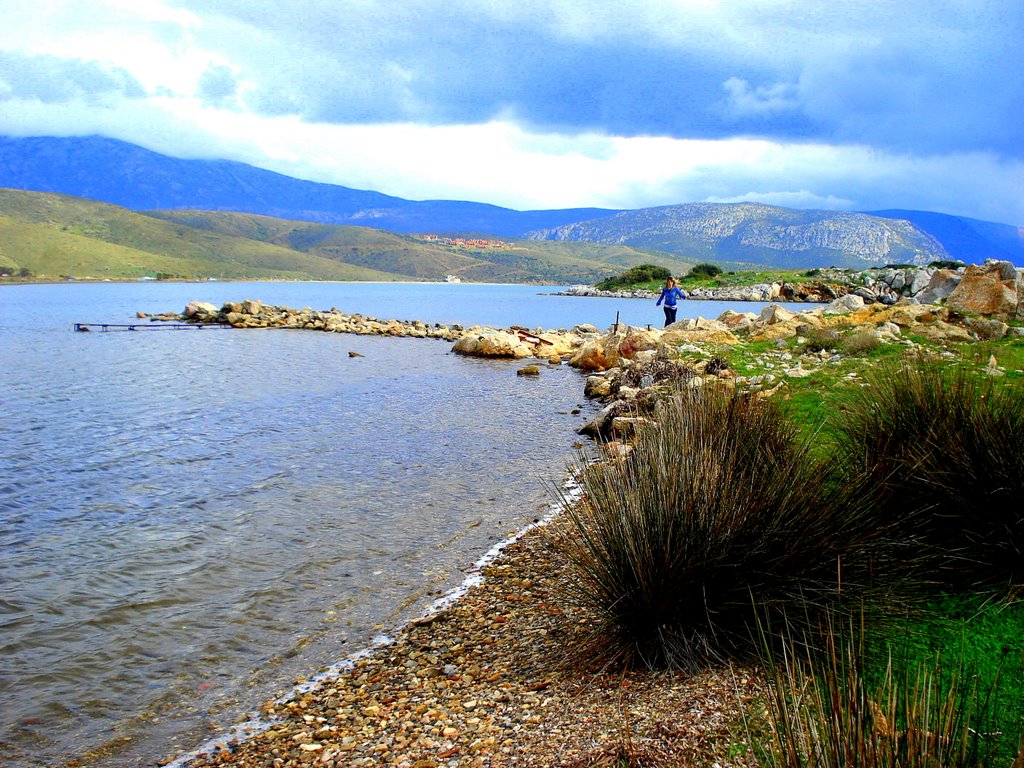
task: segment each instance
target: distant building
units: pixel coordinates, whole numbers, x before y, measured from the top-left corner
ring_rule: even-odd
[[[448,274],[445,279],[447,283],[461,283],[461,279],[456,275]]]

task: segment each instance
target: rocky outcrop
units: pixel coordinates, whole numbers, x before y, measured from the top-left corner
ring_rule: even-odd
[[[951,292],[946,299],[946,305],[959,310],[1002,320],[1017,319],[1024,319],[1024,269],[1015,268],[1010,262],[990,260],[981,265],[972,265],[966,269],[960,282]]]

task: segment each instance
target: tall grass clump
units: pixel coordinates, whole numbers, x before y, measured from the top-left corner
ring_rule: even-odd
[[[847,471],[864,475],[878,488],[879,515],[901,525],[907,537],[917,538],[922,552],[933,559],[935,580],[945,586],[960,588],[1024,583],[1024,395],[1018,385],[961,365],[952,366],[921,358],[883,366],[864,376],[867,386],[849,398],[833,424],[837,461],[847,464]]]
[[[1020,728],[1004,733],[993,727],[999,678],[983,681],[957,660],[945,666],[938,657],[900,667],[888,661],[879,680],[865,673],[867,654],[864,630],[843,632],[829,626],[823,635],[824,644],[790,639],[781,657],[772,648],[766,657],[772,692],[768,705],[773,737],[764,747],[764,763],[773,768],[970,768],[986,766],[1024,767]]]
[[[904,559],[888,543],[887,532],[878,528],[866,505],[853,502],[862,488],[809,457],[807,443],[798,439],[796,427],[772,401],[716,390],[691,391],[664,402],[656,423],[642,430],[625,460],[580,467],[581,500],[568,505],[569,533],[560,542],[575,568],[575,595],[593,609],[599,620],[588,651],[609,662],[693,669],[711,661],[743,656],[756,648],[755,616],[760,612],[807,616],[812,623],[819,613],[875,589],[873,570]]]

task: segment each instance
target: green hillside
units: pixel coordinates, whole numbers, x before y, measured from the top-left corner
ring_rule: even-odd
[[[674,255],[654,254],[627,246],[551,241],[501,240],[490,236],[449,239],[399,234],[363,227],[328,225],[249,214],[201,211],[168,211],[143,214],[109,204],[57,194],[0,189],[0,269],[11,275],[26,269],[34,278],[122,279],[163,276],[186,278],[398,281],[402,280],[443,280],[449,273],[469,281],[536,283],[592,283],[636,264],[654,261],[680,274],[692,265]]]
[[[329,225],[241,213],[201,211],[155,211],[149,215],[188,226],[261,241],[352,264],[423,279],[442,279],[450,273],[466,280],[504,282],[590,283],[621,271],[625,267],[654,260],[675,272],[686,272],[693,264],[674,254],[653,253],[628,246],[573,242],[498,239],[485,235],[480,238],[500,245],[494,247],[452,246],[424,240],[420,237],[394,233],[364,227]]]
[[[117,206],[60,195],[0,189],[0,266],[16,271],[24,268],[39,278],[69,276],[80,278],[134,278],[161,273],[188,278],[254,278],[356,280],[394,280],[394,275],[246,238],[200,230],[139,214]]]

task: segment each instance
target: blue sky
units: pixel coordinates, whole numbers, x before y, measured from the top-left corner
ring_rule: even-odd
[[[0,132],[12,135],[107,135],[181,157],[225,157],[305,178],[409,197],[471,199],[519,208],[593,206],[630,208],[683,202],[756,200],[795,207],[865,210],[896,207],[932,210],[1024,225],[1024,4],[1019,0],[922,1],[816,0],[621,0],[598,3],[575,0],[301,0],[4,0],[0,40]]]

